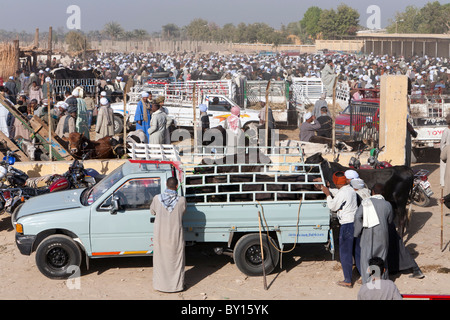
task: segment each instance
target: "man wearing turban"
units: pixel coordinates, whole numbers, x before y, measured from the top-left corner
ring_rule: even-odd
[[[357,195],[355,191],[349,183],[352,180],[347,178],[344,172],[336,172],[333,176],[333,182],[336,186],[338,190],[334,197],[332,196],[330,191],[325,185],[320,186],[327,197],[327,203],[330,210],[336,212],[340,224],[339,245],[339,254],[344,276],[344,280],[338,282],[338,285],[350,288],[352,287],[352,274],[354,250],[355,243],[354,234],[354,220],[355,214],[358,208],[357,203]],[[357,267],[359,267],[359,258],[358,253],[355,257]]]

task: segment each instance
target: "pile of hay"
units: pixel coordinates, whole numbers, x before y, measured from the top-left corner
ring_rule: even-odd
[[[12,44],[4,43],[0,43],[0,78],[1,76],[5,82],[10,76],[15,76],[17,69],[19,59],[20,51]]]

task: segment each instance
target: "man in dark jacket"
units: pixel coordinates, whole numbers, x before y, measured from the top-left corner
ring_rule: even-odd
[[[7,97],[14,105],[17,103],[16,99],[18,92],[16,84],[14,80],[14,77],[11,76],[8,80],[4,85],[8,90],[9,91]]]
[[[317,131],[317,135],[322,137],[331,138],[332,138],[332,118],[328,115],[328,111],[327,107],[322,107],[321,110],[321,115],[315,120],[321,124],[321,128]]]

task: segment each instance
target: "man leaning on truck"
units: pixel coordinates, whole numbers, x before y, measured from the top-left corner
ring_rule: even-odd
[[[357,196],[355,191],[349,184],[350,178],[349,180],[343,172],[336,172],[333,176],[333,182],[336,186],[338,190],[334,197],[332,196],[330,191],[325,185],[320,186],[327,197],[327,203],[330,210],[336,212],[340,224],[339,245],[339,254],[344,276],[344,280],[337,283],[339,285],[345,287],[352,288],[352,274],[353,264],[354,246],[355,242],[354,237],[354,217],[358,208],[357,201]],[[357,267],[359,268],[359,251],[355,257]]]

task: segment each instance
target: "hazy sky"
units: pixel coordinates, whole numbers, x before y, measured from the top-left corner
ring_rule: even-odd
[[[69,5],[78,5],[81,11],[81,30],[85,31],[96,30],[101,30],[106,23],[113,21],[118,22],[125,30],[144,29],[150,32],[160,31],[162,26],[169,23],[173,23],[181,27],[188,24],[195,18],[201,18],[222,26],[227,23],[232,23],[236,25],[241,22],[247,23],[262,22],[266,23],[277,29],[282,25],[301,20],[305,11],[312,6],[318,6],[324,9],[336,8],[339,4],[344,3],[358,10],[360,14],[360,24],[365,25],[370,15],[367,11],[368,6],[377,5],[381,10],[381,28],[385,27],[397,12],[404,11],[405,6],[412,5],[422,7],[431,0],[285,0],[167,0],[163,1],[149,0],[33,0],[24,0],[20,1],[8,1],[2,4],[2,16],[0,29],[23,31],[34,31],[36,27],[46,32],[51,25],[54,29],[62,26],[67,30],[66,23],[70,15],[66,12]],[[441,5],[450,1],[440,0]]]

